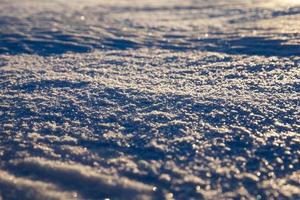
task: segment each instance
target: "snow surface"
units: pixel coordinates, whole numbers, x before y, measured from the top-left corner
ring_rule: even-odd
[[[274,0],[220,0],[216,1],[194,0],[113,0],[107,1],[85,0],[54,0],[50,1],[30,0],[0,0],[0,199],[232,199],[300,199],[300,27],[300,1]]]

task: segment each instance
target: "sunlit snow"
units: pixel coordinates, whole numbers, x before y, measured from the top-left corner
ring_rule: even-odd
[[[0,0],[0,199],[184,199],[300,199],[300,43],[300,1],[258,0],[220,0],[216,1],[198,0],[113,0],[107,1],[85,0],[55,0],[51,1],[31,0]]]

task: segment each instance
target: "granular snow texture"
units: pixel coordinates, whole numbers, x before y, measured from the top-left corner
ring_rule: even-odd
[[[205,199],[300,199],[300,1],[228,0],[209,1],[201,0],[113,0],[107,1],[85,0],[55,0],[51,1],[29,0],[0,0],[0,199]]]

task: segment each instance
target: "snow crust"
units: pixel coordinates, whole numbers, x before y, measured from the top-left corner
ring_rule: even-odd
[[[300,199],[300,68],[299,21],[300,8],[297,1],[212,1],[197,0],[179,1],[129,0],[115,1],[74,1],[0,0],[0,199],[252,199]]]

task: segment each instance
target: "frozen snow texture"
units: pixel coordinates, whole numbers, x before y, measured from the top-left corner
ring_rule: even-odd
[[[300,8],[294,0],[292,4],[275,1],[191,1],[78,1],[1,0],[0,6],[0,199],[105,199],[240,199],[300,199],[300,160],[300,61],[299,30]]]

